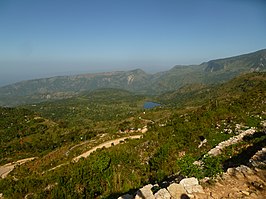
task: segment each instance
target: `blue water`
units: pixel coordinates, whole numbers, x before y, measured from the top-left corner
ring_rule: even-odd
[[[161,106],[161,104],[153,102],[145,102],[143,106],[145,110],[146,109],[151,109],[158,106]]]

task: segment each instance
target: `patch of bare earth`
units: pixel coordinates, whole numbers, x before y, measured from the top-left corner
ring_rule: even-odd
[[[194,198],[213,198],[217,199],[224,198],[249,198],[264,199],[266,196],[265,182],[266,178],[266,171],[261,169],[251,169],[248,167],[241,165],[240,167],[234,168],[229,168],[226,173],[224,173],[221,177],[217,178],[213,184],[203,183],[204,190],[205,194],[196,194]]]

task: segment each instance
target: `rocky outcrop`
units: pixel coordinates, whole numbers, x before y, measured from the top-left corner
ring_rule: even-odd
[[[255,154],[251,158],[249,161],[249,165],[254,167],[263,168],[265,169],[266,167],[266,149],[265,147],[263,148]]]
[[[196,195],[199,198],[248,198],[261,199],[265,198],[266,193],[265,186],[266,171],[256,168],[253,169],[246,166],[242,165],[235,168],[229,168],[222,176],[217,178],[210,183],[214,185],[207,184],[204,189],[205,197],[200,197]]]
[[[253,128],[249,129],[243,132],[236,136],[232,137],[229,139],[220,143],[214,148],[210,150],[207,154],[209,155],[216,156],[220,154],[224,148],[228,147],[229,146],[237,143],[241,141],[245,136],[254,134],[257,131]]]
[[[251,168],[242,164],[241,166],[234,168],[230,168],[224,173],[220,176],[214,179],[207,178],[200,181],[200,183],[195,177],[190,178],[186,178],[182,179],[179,183],[171,183],[168,187],[164,188],[160,188],[157,184],[155,185],[149,184],[140,189],[133,195],[127,194],[118,198],[119,199],[187,199],[191,198],[196,199],[216,199],[225,198],[230,199],[241,198],[264,199],[266,194],[266,171],[258,168]],[[152,191],[157,190],[156,193]]]
[[[199,181],[195,178],[194,177],[192,178],[186,178],[181,180],[180,183],[174,183],[170,184],[167,188],[161,188],[156,185],[149,184],[138,190],[134,196],[132,195],[127,194],[123,196],[119,197],[119,199],[132,199],[130,198],[139,199],[168,199],[193,198],[195,193],[204,193],[203,189],[201,185],[199,185]],[[159,191],[156,192],[152,192],[153,188],[155,188]]]
[[[266,192],[266,148],[263,148],[250,158],[248,166],[243,165],[233,168],[228,168],[227,171],[214,179],[206,178],[201,181],[201,185],[195,177],[181,179],[176,179],[168,183],[168,186],[162,186],[149,184],[140,189],[133,195],[128,194],[118,198],[120,199],[184,199],[193,198],[198,199],[217,198],[261,198],[265,198]],[[220,143],[214,148],[209,151],[207,154],[215,156],[220,154],[223,149],[242,140],[246,136],[252,135],[257,131],[253,128],[251,128],[240,133],[240,134]]]

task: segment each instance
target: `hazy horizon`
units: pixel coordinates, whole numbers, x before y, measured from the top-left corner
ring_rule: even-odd
[[[249,1],[245,0],[241,1],[217,0],[219,1],[205,0],[201,1],[193,0],[184,1],[180,0],[139,0],[131,1],[113,0],[85,1],[81,0],[75,1],[38,1],[28,0],[22,1],[16,0],[12,1],[2,0],[0,4],[0,23],[1,27],[0,36],[0,86],[5,85],[23,80],[62,75],[122,70],[130,70],[140,68],[149,73],[168,70],[176,65],[184,65],[197,64],[214,59],[229,57],[252,52],[266,48],[266,2],[262,0]]]

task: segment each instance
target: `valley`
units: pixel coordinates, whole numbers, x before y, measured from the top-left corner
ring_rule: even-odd
[[[248,198],[261,198],[265,192],[265,157],[264,151],[266,140],[266,75],[265,70],[266,50],[253,53],[235,57],[215,60],[193,66],[177,66],[169,71],[150,75],[140,70],[51,78],[27,81],[0,88],[0,138],[1,143],[0,158],[0,192],[2,198],[118,198],[124,195],[137,197],[137,193],[147,185],[154,196],[174,183],[178,184],[182,179],[196,177],[205,193],[185,194],[192,198],[219,198],[223,197],[236,198],[244,196]],[[249,173],[239,174],[237,168],[250,167],[250,179],[243,177]],[[229,197],[225,187],[228,184],[238,187]],[[233,170],[237,174],[243,185],[233,178]],[[224,194],[218,193],[219,182],[223,190]],[[260,158],[254,156],[258,151],[262,151]],[[255,181],[259,183],[258,187],[252,185]]]

